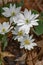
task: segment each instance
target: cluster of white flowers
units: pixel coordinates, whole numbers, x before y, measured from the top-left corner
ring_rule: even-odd
[[[31,27],[39,25],[38,24],[37,20],[38,21],[40,20],[36,18],[40,15],[38,14],[33,14],[35,13],[32,14],[31,10],[29,10],[25,8],[25,10],[23,11],[21,11],[21,7],[17,7],[17,9],[15,4],[14,3],[13,7],[11,3],[9,9],[8,7],[4,7],[3,10],[5,11],[1,14],[4,15],[6,17],[10,17],[10,21],[9,19],[10,23],[10,24],[4,22],[3,24],[0,24],[0,33],[3,34],[9,31],[11,28],[9,30],[9,28],[11,24],[11,23],[15,22],[13,23],[17,24],[12,31],[12,34],[15,36],[13,37],[15,41],[17,39],[20,43],[20,48],[24,48],[29,50],[33,49],[34,46],[38,46],[37,45],[34,41],[35,40],[31,38],[34,36],[31,35],[30,37],[29,35]]]

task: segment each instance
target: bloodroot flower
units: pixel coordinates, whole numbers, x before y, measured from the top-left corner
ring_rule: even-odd
[[[17,7],[17,9],[15,4],[14,3],[13,7],[11,3],[9,9],[8,7],[4,7],[3,10],[6,11],[1,14],[4,15],[6,17],[10,17],[10,23],[14,22],[13,21],[13,17],[14,17],[18,14],[20,13],[21,7]]]
[[[35,46],[37,46],[37,44],[33,41],[36,40],[31,38],[34,36],[30,35],[32,36],[27,35],[26,34],[24,38],[21,38],[23,39],[19,42],[22,42],[20,44],[20,48],[24,48],[28,50],[34,49],[32,48]]]
[[[13,37],[15,41],[17,39],[19,41],[24,37],[25,33],[23,30],[21,30],[19,32],[19,27],[17,25],[16,28],[15,27],[13,31],[12,29],[12,33],[14,36]]]
[[[33,15],[30,9],[29,12],[26,8],[23,13],[24,14],[19,14],[19,18],[20,17],[18,21],[17,22],[17,26],[20,26],[19,30],[24,30],[27,35],[30,31],[30,28],[34,26],[37,26],[38,24],[37,20],[38,21],[40,20],[36,19],[39,15],[40,14],[34,14],[33,12]],[[15,22],[15,19],[14,20]]]
[[[3,35],[8,32],[13,28],[11,27],[10,26],[9,22],[3,22],[3,24],[0,23],[0,34],[4,34]]]

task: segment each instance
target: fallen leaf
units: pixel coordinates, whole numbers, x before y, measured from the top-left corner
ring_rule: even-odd
[[[14,61],[24,61],[26,58],[27,53],[26,55],[26,53],[20,57]]]
[[[8,21],[8,19],[4,17],[0,17],[0,23],[3,23],[4,21]]]
[[[43,65],[43,60],[41,61],[37,61],[35,65]]]
[[[5,56],[9,57],[13,57],[14,55],[8,52],[1,52],[2,57],[7,57]]]
[[[42,53],[43,55],[43,40],[42,40],[38,42],[37,43],[38,47],[42,48],[41,49],[38,55],[39,57]]]

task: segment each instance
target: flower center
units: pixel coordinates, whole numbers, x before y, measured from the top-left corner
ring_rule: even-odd
[[[23,31],[22,30],[18,32],[18,36],[22,36],[23,35]]]
[[[13,13],[10,15],[15,16],[15,12],[11,12]]]
[[[4,29],[3,27],[2,32],[5,32],[5,28]]]
[[[26,24],[30,23],[29,22],[28,18],[27,20],[26,18]]]
[[[30,42],[27,38],[26,40],[24,40],[25,45],[31,44],[30,43]]]

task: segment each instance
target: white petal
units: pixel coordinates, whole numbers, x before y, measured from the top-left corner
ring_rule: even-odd
[[[34,22],[30,24],[37,26],[38,25],[39,25],[37,22]]]
[[[18,34],[14,31],[12,31],[12,34],[16,35]]]
[[[36,39],[31,39],[31,42],[34,42],[35,40]]]
[[[25,23],[21,23],[17,24],[17,26],[25,25],[23,24]]]
[[[32,20],[34,16],[34,14],[32,14],[30,18],[29,16],[29,20]]]
[[[37,46],[37,44],[35,43],[31,43],[31,46]]]
[[[20,48],[24,48],[24,46],[20,46]]]
[[[6,33],[2,32],[0,33],[3,35]]]
[[[33,35],[32,36],[31,34],[30,39],[32,39]]]
[[[29,27],[25,25],[22,26],[18,29],[20,30],[24,30],[26,34],[28,34],[30,30],[30,27]]]
[[[18,39],[18,37],[17,35],[14,39],[14,40]]]
[[[24,15],[20,13],[19,16],[20,18],[18,19],[24,20],[25,20],[25,19]]]
[[[40,14],[36,14],[33,19],[36,19],[39,15]]]
[[[29,14],[31,15],[31,10],[29,10]]]
[[[25,8],[24,12],[24,16],[27,17],[28,17],[28,9]]]
[[[30,28],[27,28],[25,31],[26,35],[27,34],[30,32]]]
[[[20,13],[21,7],[16,8],[16,12],[15,10],[16,14]]]
[[[33,42],[34,46],[38,46],[36,45],[38,44],[34,43]]]
[[[34,17],[30,20],[34,20],[40,15],[38,14],[35,15],[34,13]]]
[[[3,12],[2,15],[4,15],[6,17],[10,17],[11,15],[11,14],[8,10],[7,12]]]
[[[5,11],[8,11],[10,9],[7,7],[1,8]]]
[[[9,22],[4,22],[3,24],[3,28],[4,27],[7,29],[10,27]]]
[[[12,4],[10,4],[10,8],[12,8]]]
[[[28,27],[32,27],[34,26],[30,23],[29,25],[28,23]]]
[[[2,28],[2,24],[0,22],[0,30]]]
[[[24,25],[24,21],[22,20],[17,21],[21,23],[16,24],[19,25],[17,26]]]
[[[13,23],[13,17],[10,17],[10,24]]]
[[[32,46],[28,45],[25,45],[25,49],[31,50]]]
[[[40,20],[38,19],[34,20],[31,20],[31,22],[36,22]]]
[[[28,18],[32,17],[31,16],[31,11],[30,9],[27,15],[28,15]]]
[[[20,41],[24,38],[22,36],[18,38],[18,41]]]

